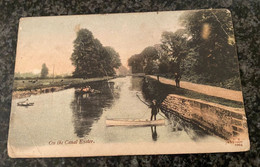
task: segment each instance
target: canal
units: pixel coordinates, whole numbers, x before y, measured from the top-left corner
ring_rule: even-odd
[[[144,127],[107,127],[105,123],[106,119],[126,118],[127,119],[150,119],[151,110],[141,100],[149,103],[151,99],[145,90],[144,83],[146,82],[144,78],[128,76],[129,77],[118,78],[107,81],[95,82],[88,84],[93,88],[102,92],[95,94],[85,94],[77,93],[75,88],[66,89],[61,91],[36,95],[32,95],[28,100],[35,103],[30,107],[25,107],[17,106],[17,103],[26,99],[15,99],[12,103],[12,115],[13,123],[10,127],[11,132],[9,138],[12,146],[21,148],[28,147],[48,145],[49,141],[66,140],[87,139],[92,140],[96,143],[127,143],[150,142],[176,143],[181,142],[226,142],[218,137],[210,135],[198,127],[184,120],[175,116],[171,116],[166,119],[167,125],[163,126],[152,127],[148,126]],[[161,113],[157,115],[157,119],[164,119],[166,116]]]

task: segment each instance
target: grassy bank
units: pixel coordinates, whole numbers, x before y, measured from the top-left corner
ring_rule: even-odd
[[[192,83],[201,84],[212,86],[220,87],[222,88],[229,89],[233,90],[240,91],[242,90],[241,85],[241,83],[239,75],[237,76],[235,76],[229,79],[217,82],[215,81],[211,81],[201,76],[193,75],[185,76],[187,75],[182,75],[181,81],[192,82]],[[165,78],[175,80],[175,78],[173,74],[166,74],[164,75],[160,75]]]
[[[23,91],[39,89],[53,87],[70,87],[79,85],[84,84],[90,82],[108,80],[106,79],[111,79],[114,77],[103,77],[99,78],[93,78],[87,79],[77,78],[73,78],[55,79],[39,79],[21,80],[14,80],[13,89],[13,91]]]
[[[199,99],[210,102],[227,106],[232,107],[239,108],[243,108],[243,103],[241,102],[234,101],[221,98],[207,95],[193,91],[186,89],[182,88],[178,88],[172,85],[164,84],[154,79],[148,77],[147,80],[147,84],[144,84],[143,88],[145,92],[144,93],[145,97],[150,100],[152,99],[152,98],[157,100],[160,102],[164,100],[168,94],[174,94],[184,96],[189,98],[198,99]]]

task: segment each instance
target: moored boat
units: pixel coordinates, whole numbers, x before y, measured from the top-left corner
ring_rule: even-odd
[[[20,106],[33,106],[34,104],[35,103],[22,102],[18,102],[17,105]]]
[[[153,121],[149,120],[132,119],[107,119],[106,122],[106,126],[153,126],[157,125],[155,126],[165,125],[165,121],[164,119],[152,120]]]

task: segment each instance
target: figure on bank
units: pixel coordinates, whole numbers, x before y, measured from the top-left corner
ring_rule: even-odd
[[[177,72],[174,74],[175,78],[176,87],[180,87],[180,82],[181,76],[179,72]]]
[[[154,100],[156,99],[152,100],[152,104],[149,106],[151,109],[151,119],[150,119],[152,122],[154,116],[154,120],[156,120],[156,116],[159,111],[159,108],[156,100]]]

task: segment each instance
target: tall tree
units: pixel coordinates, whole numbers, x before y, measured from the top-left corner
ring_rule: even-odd
[[[106,46],[105,49],[108,55],[105,60],[106,66],[109,68],[107,69],[111,74],[115,74],[115,70],[113,69],[118,69],[120,67],[121,63],[120,57],[118,52],[115,51],[112,47],[108,46]]]
[[[161,44],[157,44],[154,46],[157,51],[158,57],[159,58],[158,63],[158,69],[157,73],[161,74],[165,74],[170,72],[170,68],[169,66],[170,62],[169,64],[170,61],[166,51],[162,48]]]
[[[157,73],[158,66],[158,62],[157,60],[159,59],[157,50],[152,46],[148,46],[150,47],[146,47],[141,53],[141,56],[143,60],[143,71],[147,74],[152,74]]]
[[[161,47],[166,53],[166,54],[168,57],[169,70],[173,72],[179,72],[180,70],[180,65],[183,59],[184,59],[188,52],[187,42],[188,42],[189,37],[185,30],[184,29],[180,29],[175,32],[167,32],[167,31],[162,33],[162,37],[161,42],[162,42]]]
[[[48,70],[49,71],[45,63],[43,64],[42,65],[41,74],[41,78],[46,78],[48,74]]]
[[[234,37],[233,33],[231,16],[229,11],[225,10],[204,10],[191,12],[182,16],[181,20],[183,24],[186,28],[188,32],[192,37],[190,43],[190,47],[192,47],[197,54],[197,61],[195,69],[198,74],[202,75],[210,81],[214,82],[227,79],[235,75],[238,75],[237,70],[238,65],[237,60],[234,43]]]
[[[144,65],[144,61],[141,55],[140,54],[136,54],[132,56],[128,59],[128,66],[130,66],[132,71],[132,73],[143,73],[144,71],[143,67]]]
[[[77,32],[77,37],[74,42],[74,49],[71,57],[72,63],[75,67],[75,71],[73,72],[73,76],[76,77],[89,78],[96,77],[100,77],[110,75],[108,76],[115,74],[114,68],[118,68],[119,67],[118,63],[120,63],[119,54],[113,55],[117,52],[111,53],[113,49],[109,48],[108,50],[101,44],[99,40],[94,38],[93,33],[86,29],[82,29]]]

